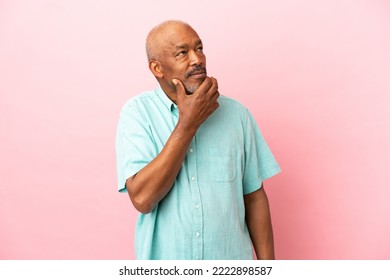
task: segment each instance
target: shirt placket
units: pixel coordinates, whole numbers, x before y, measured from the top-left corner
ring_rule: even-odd
[[[192,214],[193,218],[192,237],[192,249],[193,247],[192,258],[195,260],[199,260],[203,259],[204,230],[203,229],[203,209],[200,192],[199,183],[198,171],[197,164],[197,140],[196,135],[192,141],[187,154],[188,164],[188,169],[190,178],[190,188],[192,200]]]
[[[197,139],[196,135],[193,139],[187,152],[187,156],[188,172],[191,196],[192,218],[193,222],[192,227],[192,259],[197,260],[203,259],[204,235],[203,222],[203,207],[201,199],[199,184],[198,170],[197,165]],[[179,115],[177,106],[173,104],[172,113],[172,120],[175,127],[178,120],[178,115]]]

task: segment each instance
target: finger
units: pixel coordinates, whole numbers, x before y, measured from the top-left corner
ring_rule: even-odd
[[[218,101],[214,101],[211,105],[211,108],[212,112],[216,111],[218,109],[219,105]]]
[[[186,93],[185,88],[183,84],[180,80],[176,79],[172,79],[172,83],[175,85],[177,94],[178,94],[178,96],[182,94],[185,95],[186,95]]]
[[[212,97],[211,96],[211,100],[216,102],[218,99],[220,95],[219,91],[216,91]]]
[[[206,77],[205,79],[199,87],[194,93],[195,94],[202,94],[207,93],[210,88],[212,85],[212,81],[210,77]]]
[[[219,95],[218,88],[218,83],[216,79],[212,77],[211,76],[212,85],[209,90],[208,93],[212,99],[213,97],[214,99],[215,95],[217,95],[216,97],[217,99]]]
[[[212,77],[210,77],[212,81],[214,86],[217,88],[218,88],[218,82],[216,78]]]

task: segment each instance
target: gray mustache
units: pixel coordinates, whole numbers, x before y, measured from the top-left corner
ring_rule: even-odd
[[[184,75],[186,76],[184,77],[188,78],[188,77],[196,72],[202,72],[207,73],[206,68],[202,66],[196,66]]]

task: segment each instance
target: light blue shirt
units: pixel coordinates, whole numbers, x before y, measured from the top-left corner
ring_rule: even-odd
[[[139,214],[136,226],[135,246],[137,259],[253,259],[252,245],[245,219],[244,195],[256,191],[261,187],[262,181],[278,173],[280,169],[249,111],[238,102],[221,95],[218,100],[220,106],[200,127],[192,141],[178,175],[170,191],[149,214]],[[116,142],[119,191],[126,191],[125,182],[150,162],[160,153],[178,121],[178,109],[160,87],[153,91],[146,92],[129,100],[122,109],[118,125]]]

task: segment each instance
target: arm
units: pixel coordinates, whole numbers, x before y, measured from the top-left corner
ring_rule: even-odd
[[[246,220],[249,231],[256,254],[258,259],[275,259],[272,227],[271,220],[269,205],[266,193],[263,186],[260,189],[254,192],[244,196],[244,199],[246,211]]]
[[[176,100],[179,110],[179,121],[161,152],[147,165],[136,174],[126,180],[126,187],[131,200],[136,209],[143,213],[149,213],[156,205],[170,190],[176,178],[186,154],[188,148],[197,130],[200,126],[218,107],[217,99],[219,95],[216,79],[207,77],[198,89],[191,95],[187,96],[183,84],[177,80],[173,80],[176,86],[177,100]]]

